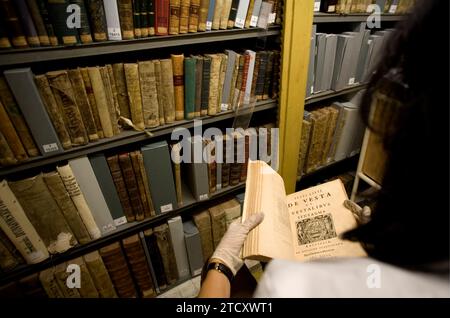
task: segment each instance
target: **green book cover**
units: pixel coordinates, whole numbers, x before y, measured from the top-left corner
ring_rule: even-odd
[[[185,84],[185,119],[190,119],[194,118],[195,105],[196,87],[196,59],[191,57],[185,58],[184,62]]]

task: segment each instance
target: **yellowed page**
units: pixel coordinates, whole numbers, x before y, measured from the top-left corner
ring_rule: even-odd
[[[355,257],[366,256],[365,252],[359,243],[341,240],[337,237],[346,231],[351,229],[357,226],[355,219],[350,211],[343,206],[344,201],[348,198],[341,181],[338,179],[287,196],[287,201],[290,220],[293,246],[295,255],[295,259],[307,261],[321,258],[344,257]]]

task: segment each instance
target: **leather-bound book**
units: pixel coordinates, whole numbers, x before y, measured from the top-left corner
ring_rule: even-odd
[[[146,4],[147,17],[148,21],[148,32],[149,36],[154,36],[155,34],[155,0],[145,0]]]
[[[165,59],[160,61],[161,65],[161,78],[162,102],[164,106],[164,115],[166,124],[173,123],[175,120],[176,114],[174,89],[173,72],[172,59]]]
[[[193,215],[193,220],[198,229],[200,234],[203,256],[203,261],[206,262],[211,256],[214,250],[214,246],[212,232],[211,222],[211,218],[208,209],[199,213]]]
[[[28,9],[29,13],[31,16],[37,33],[39,38],[40,45],[45,46],[49,46],[50,42],[45,25],[40,13],[39,8],[37,1],[33,0],[26,0],[26,2]]]
[[[134,38],[134,32],[133,15],[133,11],[132,0],[118,0],[117,2],[120,20],[120,25],[122,33],[122,36],[123,40],[135,39]]]
[[[141,200],[143,215],[144,218],[149,218],[152,213],[153,207],[150,196],[147,196],[147,192],[144,183],[143,175],[146,175],[146,173],[143,174],[141,171],[140,156],[142,157],[141,151],[134,151],[129,154],[132,164],[140,198]]]
[[[9,118],[5,108],[2,102],[0,100],[0,122],[2,123],[0,126],[0,131],[6,140],[15,157],[19,162],[28,159],[28,156],[24,147],[10,119]]]
[[[138,64],[134,63],[128,63],[124,65],[124,69],[127,86],[130,105],[131,120],[132,120],[134,125],[136,125],[140,129],[145,129],[142,108],[142,101],[140,87],[139,75]]]
[[[141,36],[142,37],[148,37],[149,35],[148,13],[147,10],[147,0],[140,0],[139,4],[140,6],[139,10],[140,12],[140,17],[139,15],[140,20]]]
[[[139,74],[140,89],[142,97],[142,101],[144,124],[147,127],[155,127],[159,126],[159,109],[157,91],[156,83],[155,70],[153,61],[146,61],[144,62],[138,62]]]
[[[11,149],[11,148],[8,143],[1,131],[0,132],[0,166],[5,166],[14,165],[18,163],[17,159],[15,158],[14,154]]]
[[[117,295],[113,285],[110,277],[104,263],[98,251],[94,251],[83,256],[84,261],[88,270],[98,293],[101,298],[117,298]]]
[[[165,123],[164,107],[163,102],[162,80],[161,73],[161,64],[159,60],[153,60],[155,72],[155,76],[157,95],[158,102],[159,116],[159,121],[160,125],[164,125]]]
[[[169,228],[167,224],[163,224],[153,229],[153,230],[157,240],[157,244],[161,255],[168,285],[173,284],[178,280],[178,270],[176,265],[176,261],[174,252],[171,238]]]
[[[197,32],[198,28],[199,20],[200,6],[201,0],[191,0],[190,2],[189,15],[189,23],[188,31],[191,32]]]
[[[155,274],[156,280],[157,286],[158,284],[159,289],[166,289],[167,285],[166,275],[164,270],[164,266],[161,255],[159,251],[156,235],[154,233],[153,229],[149,229],[144,231],[145,243],[146,248],[150,257],[151,264]]]
[[[174,95],[175,101],[175,120],[184,120],[184,54],[177,55],[173,54],[171,55],[173,74]]]
[[[86,1],[88,13],[89,11],[90,22],[95,41],[105,41],[108,39],[107,34],[107,27],[105,13],[103,4],[103,0],[88,0]]]
[[[124,69],[124,63],[117,63],[112,65],[113,69],[113,73],[116,86],[117,94],[117,98],[120,112],[120,116],[131,119],[130,108],[128,94],[127,86]]]
[[[49,298],[63,298],[65,297],[62,291],[59,286],[59,285],[55,276],[55,269],[52,267],[39,272],[39,279],[42,285]]]
[[[210,54],[206,56],[211,58],[210,78],[209,85],[209,92],[208,111],[208,115],[213,115],[217,114],[219,106],[219,83],[220,73],[221,59],[220,55],[216,54]]]
[[[203,66],[202,85],[201,106],[201,116],[205,116],[208,114],[209,106],[210,85],[211,75],[211,57],[207,56],[205,56],[203,60]]]
[[[264,80],[263,95],[262,99],[265,100],[269,98],[270,88],[272,82],[273,72],[273,66],[275,55],[273,51],[268,51],[266,72],[265,73]]]
[[[189,20],[190,4],[191,0],[181,0],[180,3],[180,16],[179,29],[179,33],[182,34],[188,33],[189,25]]]
[[[35,26],[31,15],[25,0],[16,0],[14,1],[18,16],[21,23],[24,31],[27,38],[27,41],[30,46],[35,47],[40,46],[40,40]]]
[[[203,57],[199,56],[193,56],[196,62],[195,63],[196,67],[195,72],[195,100],[194,113],[194,117],[196,118],[201,116],[202,91],[203,73]]]
[[[80,288],[77,288],[77,289],[79,293],[82,298],[99,298],[99,294],[96,288],[93,280],[86,264],[83,258],[82,257],[78,257],[69,261],[70,264],[74,264],[79,266],[80,268]]]
[[[232,0],[224,0],[220,18],[220,29],[223,30],[227,29],[228,25],[228,22],[232,4]]]
[[[141,15],[140,5],[143,0],[133,0],[133,16],[134,34],[135,38],[139,38],[142,37],[141,30],[141,22],[140,13]]]
[[[168,34],[169,24],[169,17],[170,13],[169,0],[155,0],[155,34],[158,35],[166,35]]]
[[[184,59],[184,85],[185,89],[184,108],[185,119],[193,119],[195,114],[196,77],[196,59],[193,57],[189,57]]]
[[[67,24],[67,8],[70,4],[69,0],[47,0],[46,3],[50,18],[56,35],[60,44],[70,45],[74,45],[80,42],[78,32],[76,28],[69,28]]]
[[[85,5],[84,0],[70,0],[70,3],[78,5],[80,9],[80,27],[78,30],[79,36],[82,43],[85,44],[92,43],[93,41],[91,30],[88,17],[87,10]]]
[[[42,18],[48,37],[49,37],[50,45],[55,46],[59,45],[58,44],[58,39],[55,33],[55,32],[47,6],[46,0],[27,0],[30,2],[34,2],[37,4],[39,11],[41,19]]]
[[[100,118],[100,116],[96,101],[94,92],[91,81],[89,75],[88,68],[80,68],[80,71],[83,79],[84,85],[89,101],[89,103],[91,110],[95,123],[97,129],[97,133],[100,139],[104,138],[104,134]]]
[[[170,11],[169,20],[169,33],[170,35],[174,35],[179,34],[181,6],[181,1],[183,0],[169,0]]]
[[[210,2],[210,0],[200,0],[199,18],[198,25],[198,31],[206,31],[206,25],[208,14]]]
[[[131,205],[137,221],[140,221],[144,219],[144,210],[142,205],[141,198],[135,174],[130,157],[128,153],[119,154],[119,161],[121,169],[123,174],[123,178],[128,192]]]
[[[0,2],[1,9],[0,11],[2,19],[5,21],[6,30],[9,32],[9,36],[14,47],[17,48],[23,48],[28,47],[27,38],[26,40],[25,34],[19,19],[18,14],[13,4],[13,0],[6,0]]]
[[[110,72],[107,66],[99,68],[103,84],[106,99],[107,103],[107,107],[108,111],[105,116],[109,115],[111,122],[113,134],[116,135],[120,134],[120,129],[118,123],[118,117],[117,113],[118,105],[116,108],[116,101],[114,100],[113,85],[113,81],[110,76]]]
[[[214,248],[218,248],[217,247],[220,241],[225,233],[227,228],[226,225],[226,216],[225,211],[226,210],[222,209],[221,204],[208,208],[208,210],[211,218],[211,225],[213,240]]]

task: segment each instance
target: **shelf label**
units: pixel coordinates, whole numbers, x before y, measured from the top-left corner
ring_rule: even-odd
[[[395,13],[397,9],[397,5],[391,5],[389,9],[389,13],[392,14],[394,14]]]
[[[311,86],[310,89],[310,94],[313,94],[314,92],[314,86]]]
[[[224,103],[222,103],[221,106],[221,111],[227,111],[228,109],[228,104]]]
[[[349,85],[353,85],[355,82],[355,78],[353,77],[351,78],[350,78],[348,83]]]
[[[276,17],[276,13],[271,13],[270,15],[269,13],[268,22],[270,24],[275,23]]]
[[[335,5],[329,5],[328,8],[327,12],[331,13],[329,12],[335,12],[336,10],[336,9]]]
[[[206,24],[206,29],[207,31],[211,31],[212,29],[212,21],[207,21]]]
[[[245,20],[241,18],[236,18],[235,25],[235,26],[239,28],[243,28],[245,24]]]
[[[320,5],[321,1],[315,1],[314,4],[314,12],[319,12],[320,10]]]
[[[47,153],[57,151],[59,150],[58,145],[56,143],[52,143],[50,144],[45,144],[42,146],[45,153]]]
[[[114,222],[115,226],[119,226],[123,224],[126,224],[127,222],[127,220],[125,216],[121,217],[116,219],[114,219]]]
[[[255,27],[257,26],[258,16],[252,16],[250,22],[250,26]]]
[[[173,206],[170,202],[170,204],[167,204],[160,207],[162,213],[168,212],[173,210]]]
[[[201,201],[209,199],[208,198],[208,194],[202,194],[199,196],[199,200]]]

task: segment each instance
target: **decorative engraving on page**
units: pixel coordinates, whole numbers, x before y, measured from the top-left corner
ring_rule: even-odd
[[[318,216],[301,220],[301,221],[296,222],[297,236],[299,245],[303,245],[312,243],[337,237],[336,231],[334,225],[331,214],[327,214]]]

